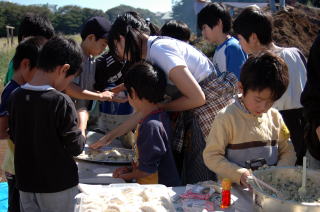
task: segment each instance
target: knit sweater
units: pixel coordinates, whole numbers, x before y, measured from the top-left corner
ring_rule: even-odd
[[[246,160],[253,160],[259,158],[264,158],[268,165],[274,165],[283,166],[294,165],[296,158],[292,143],[288,142],[289,138],[289,132],[280,114],[277,110],[272,108],[266,113],[259,117],[250,114],[239,102],[237,97],[236,102],[226,107],[218,113],[214,121],[210,132],[206,140],[206,147],[203,153],[204,162],[208,168],[214,172],[220,177],[225,177],[230,179],[234,182],[240,184],[240,179],[242,174],[248,170],[244,168]]]

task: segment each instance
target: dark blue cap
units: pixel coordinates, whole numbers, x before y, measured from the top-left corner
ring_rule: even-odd
[[[81,32],[81,36],[83,40],[88,36],[88,35],[93,34],[97,37],[95,38],[107,38],[109,32],[111,28],[111,24],[106,18],[97,16],[95,17],[89,18],[83,26]]]

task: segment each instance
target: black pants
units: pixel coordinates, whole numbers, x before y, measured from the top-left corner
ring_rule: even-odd
[[[8,185],[8,212],[20,212],[20,200],[19,191],[16,186],[16,184],[15,175],[13,175],[6,173],[6,177]]]
[[[285,123],[290,131],[290,135],[292,143],[293,143],[297,158],[296,165],[302,165],[303,157],[306,153],[306,144],[304,140],[304,130],[306,122],[305,121],[303,117],[303,110],[304,109],[300,108],[298,109],[284,110],[280,111],[281,114]]]

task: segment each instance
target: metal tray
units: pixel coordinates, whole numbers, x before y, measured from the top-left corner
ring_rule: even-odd
[[[77,158],[75,159],[86,161],[98,163],[119,164],[130,164],[132,160],[133,155],[133,151],[130,149],[121,148],[115,147],[104,147],[97,150],[90,149],[90,148],[86,146],[81,154],[74,158]],[[107,155],[114,154],[115,153],[111,153],[112,150],[116,150],[120,153],[126,155],[126,157],[124,158],[119,157],[119,159],[115,159],[118,157],[112,157]]]

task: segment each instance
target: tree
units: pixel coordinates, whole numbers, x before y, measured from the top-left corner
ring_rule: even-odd
[[[138,13],[144,18],[150,18],[151,22],[156,25],[161,26],[165,23],[164,22],[161,18],[157,16],[152,12],[146,9],[134,8],[130,6],[125,5],[122,5],[115,7],[106,11],[107,16],[108,16],[110,21],[113,22],[117,17],[117,16],[129,11],[133,11]]]
[[[81,27],[84,22],[91,17],[95,16],[99,16],[106,17],[106,16],[102,10],[96,10],[87,8],[83,8],[76,6],[65,6],[60,8],[59,8],[55,15],[53,19],[53,23],[54,27],[57,32],[62,32],[65,34],[73,34],[80,33]]]
[[[197,31],[196,30],[196,17],[193,6],[193,0],[176,0],[172,1],[173,5],[172,9],[173,13],[173,18],[176,20],[182,21],[182,22],[186,23],[193,32]]]

